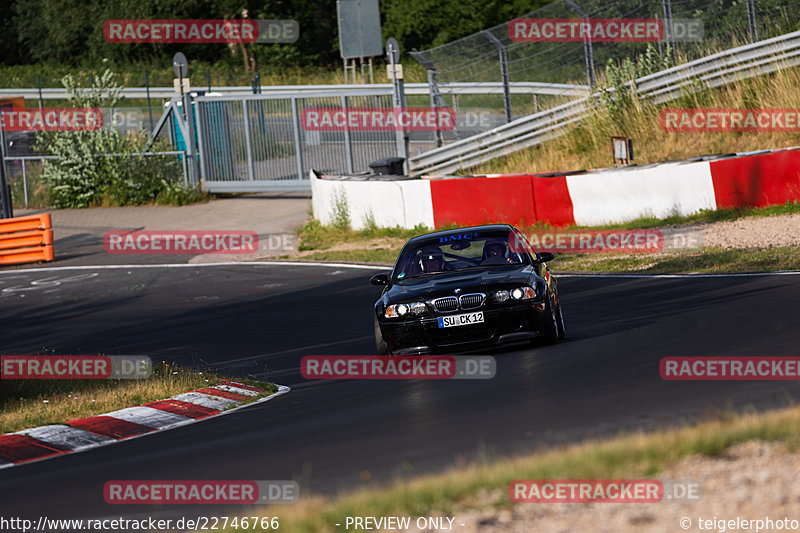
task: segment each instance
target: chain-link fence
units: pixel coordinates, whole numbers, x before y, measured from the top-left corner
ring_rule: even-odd
[[[626,57],[633,59],[652,46],[661,57],[668,56],[671,64],[680,64],[720,51],[800,29],[800,3],[795,0],[558,0],[520,18],[543,19],[659,19],[664,37],[658,42],[532,42],[519,42],[509,37],[509,22],[429,50],[411,53],[429,72],[438,84],[458,82],[544,82],[595,86],[604,82],[604,68],[609,60],[618,61]],[[462,96],[458,101],[447,95],[440,97],[440,104],[463,109],[470,108],[493,109],[495,114],[507,120],[523,116],[564,103],[575,97],[515,95],[497,94],[489,102],[487,96],[471,99]],[[680,31],[690,22],[702,24],[702,39],[686,38]]]

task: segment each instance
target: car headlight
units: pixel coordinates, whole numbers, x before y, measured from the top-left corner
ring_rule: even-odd
[[[510,291],[510,295],[512,299],[517,300],[532,299],[536,297],[536,293],[534,288],[527,286],[516,288]]]
[[[412,315],[419,315],[423,314],[426,308],[425,304],[421,302],[417,302],[415,303],[405,303],[395,304],[387,306],[385,313],[385,318],[400,318]]]
[[[505,290],[501,290],[496,292],[493,296],[493,300],[494,300],[498,302],[504,302],[508,300],[510,296],[509,291]]]

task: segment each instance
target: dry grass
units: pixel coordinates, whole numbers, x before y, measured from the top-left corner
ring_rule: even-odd
[[[0,415],[0,434],[48,424],[61,423],[78,418],[97,415],[114,410],[170,397],[184,392],[218,383],[220,378],[213,374],[202,373],[176,368],[166,363],[155,369],[153,376],[144,380],[47,380],[3,381],[0,396],[3,405]]]
[[[773,74],[746,80],[721,88],[688,94],[675,101],[660,105],[652,105],[639,101],[632,105],[623,116],[615,117],[603,107],[564,136],[553,139],[531,148],[486,163],[470,169],[469,173],[517,173],[550,172],[612,167],[611,136],[626,136],[633,139],[636,164],[645,164],[694,157],[700,155],[751,151],[769,148],[800,146],[800,133],[765,132],[753,133],[679,133],[662,131],[659,124],[659,112],[665,108],[800,108],[800,69],[793,67],[778,71]]]
[[[456,465],[444,473],[407,480],[399,480],[384,489],[364,488],[332,500],[310,495],[293,505],[272,508],[270,516],[280,516],[280,530],[286,532],[321,533],[339,531],[333,524],[343,523],[346,516],[423,516],[435,513],[452,514],[469,510],[510,506],[507,496],[507,485],[514,479],[554,479],[629,478],[651,477],[685,457],[696,454],[715,456],[736,444],[756,439],[786,442],[792,449],[798,445],[800,437],[800,408],[795,407],[761,414],[753,413],[739,416],[727,415],[687,428],[668,429],[652,433],[635,433],[605,440],[598,440],[499,461]]]

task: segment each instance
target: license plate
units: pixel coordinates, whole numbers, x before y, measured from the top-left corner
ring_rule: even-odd
[[[483,312],[473,312],[475,313],[470,313],[450,316],[440,317],[438,319],[439,328],[442,328],[468,325],[482,323],[484,322],[484,316]]]

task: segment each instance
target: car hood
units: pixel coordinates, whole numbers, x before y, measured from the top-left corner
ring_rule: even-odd
[[[389,302],[406,301],[418,299],[427,299],[444,295],[453,295],[456,288],[461,290],[461,294],[473,292],[483,292],[527,284],[534,273],[533,266],[527,266],[473,268],[452,272],[443,272],[428,276],[422,276],[405,280],[392,286],[386,293]]]

